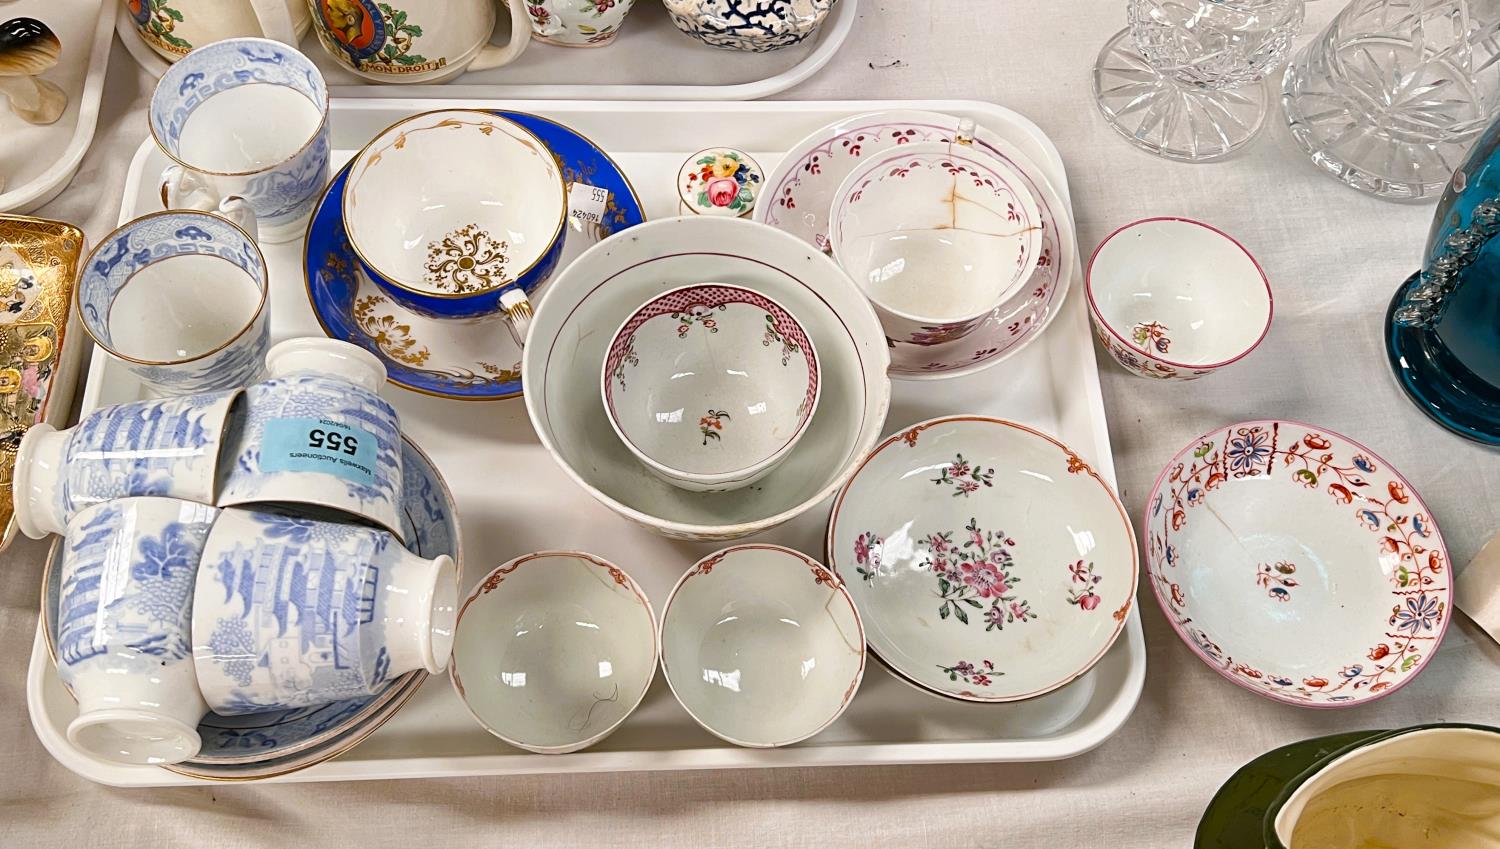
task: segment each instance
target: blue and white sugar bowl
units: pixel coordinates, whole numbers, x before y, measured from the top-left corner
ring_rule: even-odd
[[[87,507],[69,521],[63,553],[56,648],[60,678],[78,700],[79,714],[66,728],[69,741],[97,758],[129,764],[170,764],[196,757],[202,744],[196,728],[208,709],[197,684],[190,643],[192,593],[205,540],[218,512],[214,507],[176,499],[148,497],[119,499]]]
[[[710,46],[748,52],[766,52],[801,43],[819,29],[837,0],[662,0],[669,16],[678,29]]]
[[[53,533],[62,534],[70,519],[82,509],[112,499],[137,496],[166,496],[213,505],[225,432],[233,412],[242,399],[241,389],[139,401],[99,409],[85,416],[77,426],[61,431],[43,422],[30,427],[18,446],[12,479],[16,524],[23,533],[36,540]]]
[[[269,379],[247,388],[243,412],[231,427],[225,473],[216,504],[223,507],[253,504],[310,505],[366,520],[404,539],[399,513],[402,489],[401,436],[397,411],[377,394],[387,375],[380,359],[355,345],[327,338],[299,338],[277,343],[265,357]]]
[[[378,691],[387,682],[415,669],[437,674],[448,666],[457,614],[457,573],[454,559],[444,554],[429,560],[407,551],[390,533],[357,525],[321,521],[268,512],[226,509],[208,537],[195,587],[192,614],[194,663],[202,693],[215,713],[231,715],[328,703]]]

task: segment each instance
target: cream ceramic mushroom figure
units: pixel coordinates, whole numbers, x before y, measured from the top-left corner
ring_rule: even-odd
[[[57,65],[61,54],[61,42],[47,25],[33,18],[19,17],[0,24],[0,92],[7,97],[14,112],[25,121],[35,124],[51,124],[60,118],[67,106],[68,95],[55,84],[42,79],[39,75]]]

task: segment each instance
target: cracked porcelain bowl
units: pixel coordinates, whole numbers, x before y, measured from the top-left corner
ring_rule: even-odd
[[[766,748],[793,744],[819,733],[842,714],[862,681],[866,647],[860,617],[848,592],[833,573],[807,556],[777,545],[749,544],[724,549],[699,561],[680,579],[667,602],[662,621],[662,668],[674,695],[694,719],[708,731],[735,745]]]
[[[816,349],[802,326],[781,304],[751,289],[718,282],[680,287],[651,299],[632,313],[615,333],[604,364],[601,384],[605,408],[613,428],[633,454],[654,473],[675,486],[696,491],[726,491],[746,486],[769,474],[792,451],[818,406],[820,379]]]
[[[1139,558],[1131,525],[1111,486],[1069,447],[1046,435],[1019,424],[977,415],[929,420],[891,436],[872,453],[836,499],[827,530],[828,563],[844,581],[862,614],[871,652],[905,682],[934,695],[978,703],[1013,702],[1046,694],[1086,674],[1122,633],[1135,590]]]
[[[622,569],[598,557],[579,552],[551,551],[525,555],[500,566],[479,581],[459,610],[449,676],[466,708],[485,729],[511,745],[541,754],[559,754],[587,748],[612,733],[638,707],[654,677],[659,653],[655,614],[643,590]]]
[[[429,112],[401,120],[375,137],[353,160],[342,196],[344,222],[350,242],[370,280],[394,300],[422,315],[435,318],[476,319],[514,311],[520,293],[530,293],[551,275],[563,250],[567,205],[563,178],[551,151],[539,138],[517,123],[483,110],[452,109]]]
[[[1309,707],[1338,707],[1366,702],[1394,692],[1424,670],[1446,631],[1452,600],[1449,558],[1432,514],[1402,476],[1370,449],[1331,431],[1292,421],[1260,420],[1222,427],[1189,444],[1165,467],[1146,502],[1147,573],[1165,615],[1178,634],[1200,658],[1233,683],[1278,701]]]

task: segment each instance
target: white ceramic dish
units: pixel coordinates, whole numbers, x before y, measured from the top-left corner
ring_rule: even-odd
[[[119,1],[115,0],[23,0],[3,4],[4,19],[28,15],[43,21],[55,32],[63,46],[58,65],[40,76],[68,93],[68,106],[60,119],[51,125],[31,125],[11,114],[9,107],[0,101],[0,130],[6,141],[0,148],[0,172],[5,182],[0,188],[0,211],[25,213],[36,209],[56,197],[73,178],[94,137]]]
[[[886,345],[877,317],[856,285],[828,257],[785,233],[749,221],[705,216],[687,216],[646,222],[591,248],[548,284],[522,357],[524,400],[538,437],[577,485],[620,515],[667,537],[705,541],[734,539],[768,529],[809,511],[845,481],[859,459],[878,441],[889,406]],[[667,483],[641,465],[611,429],[598,387],[612,332],[642,301],[686,283],[726,279],[770,297],[796,316],[817,349],[822,400],[804,435],[781,464],[756,485],[727,492],[697,493]]]
[[[391,86],[367,83],[321,49],[314,34],[304,37],[299,49],[316,60],[337,97],[465,100],[510,98],[627,100],[638,99],[687,100],[745,100],[768,97],[802,82],[822,69],[845,42],[857,16],[858,0],[839,0],[815,35],[802,44],[767,53],[733,53],[708,47],[677,31],[661,3],[644,0],[633,7],[612,44],[602,48],[574,49],[539,43],[531,45],[518,60],[501,68],[467,72],[444,84]],[[127,50],[151,75],[161,76],[167,64],[140,40],[124,15],[118,25]],[[684,68],[691,68],[691,82],[684,82]],[[507,29],[502,21],[495,37]],[[723,139],[705,137],[709,144]]]
[[[818,407],[820,374],[815,345],[796,318],[772,298],[735,285],[693,284],[658,295],[630,314],[611,339],[601,377],[605,411],[613,428],[636,458],[669,483],[691,490],[708,492],[739,488],[761,479],[792,451]]]
[[[659,653],[656,618],[648,598],[628,574],[610,562],[579,552],[541,552],[522,556],[500,566],[479,580],[460,608],[450,675],[456,693],[481,726],[511,745],[541,754],[561,754],[589,747],[612,733],[638,707],[655,675]]]
[[[865,668],[865,635],[852,598],[834,574],[808,556],[781,546],[751,544],[732,547],[703,558],[683,575],[668,598],[662,617],[662,670],[676,698],[695,720],[718,737],[742,747],[769,748],[794,744],[818,734],[841,717],[859,687]]]
[[[1147,577],[1170,624],[1196,654],[1224,677],[1258,694],[1289,704],[1327,708],[1362,704],[1395,692],[1425,669],[1447,630],[1452,609],[1451,562],[1432,514],[1408,482],[1373,451],[1339,434],[1299,422],[1262,420],[1221,427],[1188,445],[1165,467],[1148,498],[1145,520]]]
[[[1092,668],[1120,635],[1135,592],[1139,558],[1131,523],[1111,486],[1074,450],[1037,430],[999,419],[963,415],[926,421],[890,437],[869,456],[835,501],[826,539],[828,564],[842,578],[861,609],[871,650],[903,680],[925,691],[970,702],[995,703],[1035,698],[1071,682]]]
[[[1132,614],[1120,641],[1091,672],[1069,686],[1035,700],[1002,706],[978,706],[931,698],[872,667],[842,719],[804,745],[753,751],[723,743],[695,724],[662,684],[652,688],[631,719],[602,744],[561,758],[507,749],[475,723],[447,682],[429,680],[388,722],[384,710],[358,726],[353,738],[370,735],[334,760],[271,781],[331,781],[537,773],[1052,760],[1075,756],[1103,743],[1123,725],[1140,695],[1147,663],[1139,618]],[[652,598],[663,601],[687,565],[723,545],[676,543],[636,528],[582,494],[539,445],[521,402],[465,403],[401,392],[393,395],[404,429],[434,457],[463,506],[466,556],[491,565],[565,540],[624,564]],[[979,120],[1040,166],[1065,199],[1063,163],[1046,137],[1026,119],[994,104],[955,102],[808,102],[694,104],[569,102],[472,104],[538,112],[571,125],[606,148],[639,188],[649,216],[672,215],[679,202],[672,180],[686,153],[732,138],[741,141],[764,167],[774,168],[790,145],[820,127],[875,109],[934,109]],[[889,430],[947,413],[974,411],[1016,419],[1056,435],[1096,462],[1096,470],[1110,479],[1109,441],[1084,301],[1073,296],[1049,331],[1009,361],[982,376],[918,385],[896,384]],[[61,731],[77,710],[57,679],[39,634],[28,673],[27,698],[34,727],[48,751],[68,768],[96,782],[129,786],[199,783],[196,779],[159,769],[111,767],[86,758],[66,743]],[[277,340],[318,331],[298,270],[304,262],[297,244],[267,246],[272,272],[272,331]],[[336,167],[368,139],[398,118],[436,107],[429,101],[334,101],[332,123]],[[159,206],[154,177],[166,163],[148,144],[131,166],[123,203],[127,217]],[[82,402],[84,409],[137,397],[137,384],[96,353]],[[764,541],[819,553],[828,515],[824,506],[763,535]],[[290,765],[235,770],[233,777],[277,776]],[[529,486],[496,485],[500,469],[506,481],[527,481]],[[316,747],[305,753],[314,761],[330,753]],[[209,779],[226,774],[194,770]]]
[[[934,111],[895,108],[847,116],[815,130],[796,143],[769,175],[753,217],[821,248],[828,246],[829,214],[840,185],[851,172],[870,157],[904,144],[972,138],[976,148],[1013,167],[1037,204],[1041,229],[1036,271],[1021,292],[962,337],[935,344],[897,341],[891,349],[892,377],[910,380],[931,380],[964,376],[995,366],[1038,338],[1059,312],[1078,264],[1076,238],[1068,202],[1052,183],[1063,178],[1037,167],[1037,152],[1025,150],[970,115],[952,115]]]
[[[873,154],[854,168],[836,191],[830,214],[829,241],[834,255],[876,305],[890,339],[928,347],[964,337],[998,309],[1030,278],[1039,258],[1041,221],[1036,201],[1013,166],[967,144],[918,141]]]
[[[1213,227],[1190,219],[1163,217],[1140,220],[1119,228],[1098,245],[1085,271],[1085,286],[1092,320],[1100,341],[1121,366],[1143,377],[1192,379],[1212,373],[1247,357],[1269,333],[1273,312],[1273,298],[1268,280],[1254,257],[1234,238]]]

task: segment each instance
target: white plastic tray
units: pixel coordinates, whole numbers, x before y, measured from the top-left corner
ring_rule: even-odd
[[[0,21],[23,16],[36,18],[49,25],[63,46],[58,65],[42,74],[42,78],[59,86],[68,94],[68,106],[59,120],[49,125],[32,125],[16,117],[0,97],[0,171],[6,185],[0,191],[0,212],[30,212],[52,200],[71,181],[92,141],[96,127],[114,25],[119,4],[116,0],[21,0],[0,5]]]
[[[637,0],[612,44],[601,48],[570,48],[533,42],[519,60],[505,67],[463,74],[448,83],[429,85],[371,84],[328,56],[311,31],[298,47],[315,61],[327,79],[334,97],[371,98],[516,99],[520,98],[585,99],[747,100],[768,97],[798,84],[820,70],[844,43],[855,21],[858,0],[839,0],[816,34],[802,44],[758,55],[710,48],[676,30],[659,0]],[[125,46],[143,67],[159,78],[168,64],[141,41],[124,15],[117,26]],[[497,37],[503,38],[509,26],[502,21]]]
[[[1126,721],[1143,687],[1146,658],[1138,613],[1132,610],[1125,634],[1091,673],[1055,693],[1016,705],[963,705],[920,694],[872,663],[859,693],[842,719],[807,743],[779,750],[735,749],[698,728],[671,696],[660,676],[638,711],[612,737],[584,752],[559,756],[534,755],[510,748],[474,724],[443,675],[430,679],[403,712],[341,758],[272,781],[319,781],[522,773],[827,765],[1052,760],[1078,755],[1102,743]],[[454,490],[460,508],[469,583],[506,559],[541,548],[578,548],[602,555],[631,570],[659,606],[682,571],[716,546],[668,541],[637,528],[591,500],[567,479],[539,445],[520,400],[482,403],[437,399],[390,387],[386,393],[399,409],[405,431],[432,456]],[[606,148],[625,169],[651,216],[674,215],[676,170],[689,151],[719,144],[742,146],[769,169],[798,138],[836,119],[880,108],[934,109],[972,118],[1012,141],[1043,167],[1066,199],[1066,178],[1056,149],[1035,125],[1010,110],[979,102],[780,102],[689,104],[662,102],[512,103],[477,101],[463,105],[531,110],[571,125]],[[896,383],[887,432],[942,413],[977,412],[1012,418],[1057,434],[1113,480],[1113,465],[1080,279],[1074,279],[1063,312],[1038,341],[992,370],[948,381]],[[77,708],[62,689],[39,633],[34,644],[28,679],[28,702],[35,729],[49,751],[68,768],[95,781],[117,785],[175,785],[195,782],[162,769],[100,764],[68,745],[63,732]],[[273,334],[277,337],[320,333],[305,298],[300,243],[264,246],[272,271]],[[331,123],[338,161],[397,118],[433,107],[421,100],[334,101]],[[84,395],[84,410],[137,397],[140,387],[125,370],[96,351]],[[166,162],[148,141],[131,164],[121,219],[156,208],[155,176]],[[818,555],[828,512],[825,505],[762,537]]]

